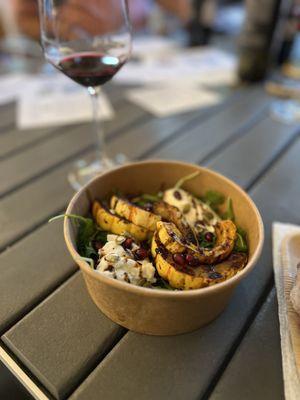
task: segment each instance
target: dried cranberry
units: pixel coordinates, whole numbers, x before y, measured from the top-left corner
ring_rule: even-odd
[[[131,249],[133,241],[133,239],[131,238],[126,238],[126,239],[123,243],[123,247],[126,249]]]
[[[147,203],[142,207],[147,211],[152,212],[153,210],[153,204],[151,203]]]
[[[175,190],[173,194],[173,195],[177,200],[181,200],[182,198],[181,193],[177,190]]]
[[[208,242],[212,242],[214,238],[214,237],[213,233],[209,232],[206,232],[204,236],[205,240]]]
[[[186,261],[188,264],[189,265],[194,267],[199,265],[199,260],[197,258],[190,254],[187,254],[186,257]]]
[[[103,247],[103,245],[101,241],[94,241],[93,244],[94,249],[98,251],[99,250]]]
[[[144,248],[140,248],[135,251],[135,258],[139,260],[143,260],[148,257],[148,251]]]
[[[189,263],[193,258],[194,257],[190,254],[187,254],[186,257],[185,256],[187,262]]]
[[[173,255],[173,258],[174,262],[182,266],[185,264],[185,259],[183,255],[179,253],[177,253]]]

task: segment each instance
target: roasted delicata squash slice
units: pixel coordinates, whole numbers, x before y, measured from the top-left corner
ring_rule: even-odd
[[[174,254],[177,253],[181,253],[189,249],[195,252],[197,251],[197,247],[193,244],[188,242],[184,237],[178,228],[173,223],[161,221],[157,223],[157,234],[160,241],[165,246],[167,250]]]
[[[247,262],[247,255],[244,253],[233,253],[224,261],[214,266],[209,266],[205,264],[194,267],[180,265],[174,262],[174,256],[164,248],[158,238],[157,234],[153,235],[151,250],[156,266],[158,273],[162,278],[168,281],[173,288],[186,290],[193,289],[197,289],[213,285],[226,280],[233,276],[245,266]]]
[[[131,203],[125,199],[120,198],[116,196],[112,196],[110,203],[110,207],[114,210],[116,214],[137,225],[147,229],[153,232],[155,231],[157,222],[161,220],[160,216],[146,210],[135,205]]]
[[[128,234],[132,236],[139,241],[143,241],[147,239],[152,235],[150,231],[127,220],[111,212],[97,201],[94,201],[92,209],[93,216],[96,221],[101,228],[106,231],[119,235]]]
[[[179,229],[172,223],[159,222],[157,225],[159,239],[165,248],[172,253],[181,253],[187,251],[192,252],[193,256],[197,258],[201,264],[213,264],[221,261],[228,257],[234,247],[236,236],[236,227],[234,223],[228,220],[218,222],[215,228],[216,240],[216,244],[212,249],[198,248],[193,243],[189,243]]]
[[[216,263],[222,261],[228,257],[233,250],[235,244],[236,236],[237,229],[235,224],[230,220],[225,220],[217,223],[215,229],[216,239],[216,243],[214,247],[210,250],[206,249],[199,249],[200,255],[199,260],[203,263],[207,264],[211,264]]]
[[[154,213],[160,215],[163,220],[171,222],[176,226],[185,238],[187,240],[192,243],[196,244],[196,241],[194,233],[186,221],[184,217],[177,207],[171,205],[163,201],[160,201],[153,204],[153,209]]]

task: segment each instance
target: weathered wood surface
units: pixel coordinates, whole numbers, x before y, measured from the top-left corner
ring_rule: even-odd
[[[112,153],[123,152],[132,159],[149,158],[178,159],[205,164],[222,172],[249,190],[262,212],[266,227],[266,244],[259,265],[239,287],[225,313],[211,325],[191,334],[168,338],[148,337],[125,331],[101,315],[89,299],[81,278],[64,247],[60,223],[47,224],[48,218],[64,209],[72,193],[65,176],[72,164],[79,156],[92,154],[93,140],[87,130],[91,128],[86,123],[78,126],[28,132],[27,138],[13,126],[13,106],[0,110],[1,115],[7,116],[5,130],[0,129],[0,225],[5,227],[0,233],[0,304],[0,331],[3,341],[17,360],[29,370],[35,380],[57,399],[64,399],[70,395],[72,399],[163,399],[195,399],[220,396],[223,391],[229,397],[240,399],[246,393],[243,387],[227,388],[232,385],[234,372],[246,362],[248,345],[255,346],[258,326],[265,331],[265,341],[269,338],[272,351],[265,365],[272,365],[272,375],[281,378],[280,349],[277,335],[271,336],[270,324],[277,321],[274,294],[271,307],[265,301],[272,286],[271,223],[275,220],[298,222],[300,213],[298,174],[300,163],[299,125],[286,126],[272,120],[268,112],[270,100],[260,88],[247,89],[234,92],[220,106],[166,118],[158,119],[121,99],[117,90],[110,89],[118,117],[107,124],[109,143]],[[258,399],[270,390],[251,387],[260,377],[250,379],[244,374],[243,379],[249,386],[248,393],[255,393]],[[277,379],[277,399],[282,398],[282,381]],[[259,318],[267,312],[268,318],[264,324],[259,324]],[[254,356],[251,362],[256,373],[255,364],[257,360]]]

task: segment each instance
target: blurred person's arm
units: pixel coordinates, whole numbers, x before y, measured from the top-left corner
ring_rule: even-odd
[[[97,17],[97,29],[101,28],[103,32],[117,29],[124,20],[123,15],[121,15],[120,10],[123,9],[121,2],[122,0],[67,0],[62,7],[70,10],[70,14],[65,16],[65,19],[69,18],[69,25],[71,25],[72,21],[76,24],[81,24],[87,29],[90,25],[90,29],[95,31],[95,18],[92,22],[93,17]],[[143,27],[146,23],[151,10],[151,0],[128,0],[130,18],[133,26],[137,28]]]
[[[92,34],[108,32],[117,28],[123,20],[121,15],[117,12],[113,12],[114,1],[100,0],[70,0],[62,3],[60,19],[66,34],[68,30],[70,39],[78,27],[81,28]],[[21,33],[33,38],[39,39],[40,33],[38,14],[38,0],[11,0],[13,9],[19,30]],[[144,25],[149,13],[149,5],[148,1],[142,0],[129,0],[130,14],[133,26],[140,27]],[[99,19],[99,14],[103,14],[103,20]]]
[[[38,39],[40,35],[40,30],[38,16],[38,0],[11,0],[12,8],[13,6],[13,11],[19,32],[34,39]]]
[[[4,37],[4,32],[5,34],[3,26],[1,19],[0,21],[0,39]]]

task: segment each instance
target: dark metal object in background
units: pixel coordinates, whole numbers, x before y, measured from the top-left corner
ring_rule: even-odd
[[[267,73],[271,59],[271,47],[277,21],[282,0],[263,0],[259,1],[255,0],[246,0],[246,15],[243,28],[240,37],[239,55],[240,55],[238,71],[239,77],[242,81],[253,82],[263,80]]]
[[[193,16],[191,20],[188,24],[187,29],[189,36],[189,46],[196,46],[207,45],[210,41],[212,35],[213,29],[213,18],[209,18],[214,16],[208,12],[209,16],[207,19],[206,15],[207,13],[205,8],[210,7],[215,0],[193,0]]]
[[[269,71],[273,67],[286,61],[290,54],[296,30],[292,30],[294,22],[291,13],[294,1],[292,0],[246,0],[246,16],[243,29],[241,33],[239,50],[240,56],[238,72],[239,76],[242,81],[253,82],[260,81],[264,79]]]
[[[290,0],[283,2],[281,9],[281,23],[279,28],[280,30],[278,36],[281,34],[282,38],[280,47],[278,52],[277,61],[280,66],[289,60],[292,53],[293,47],[295,43],[295,39],[297,34],[298,26],[300,23],[300,17],[299,13],[300,5],[300,0]]]

